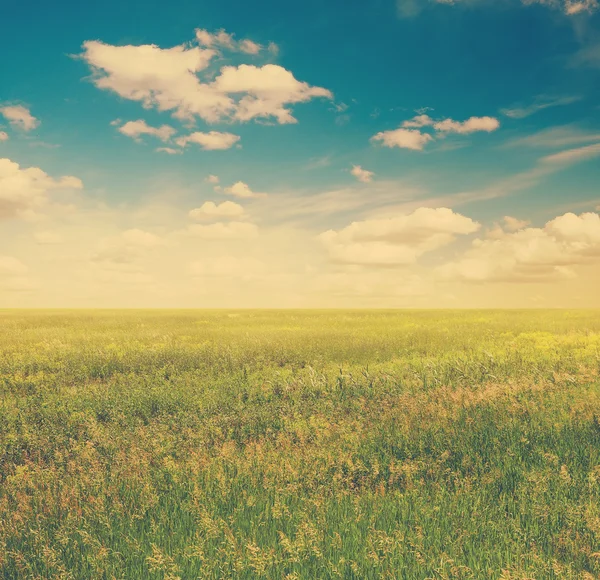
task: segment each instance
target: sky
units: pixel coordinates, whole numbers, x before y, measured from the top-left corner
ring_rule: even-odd
[[[369,308],[469,308],[600,307],[600,3],[596,0],[309,0],[300,3],[173,0],[169,5],[151,0],[45,3],[4,0],[0,50],[4,56],[0,64],[0,307]]]

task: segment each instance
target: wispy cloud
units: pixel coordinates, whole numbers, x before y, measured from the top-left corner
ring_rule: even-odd
[[[536,97],[533,102],[527,105],[518,104],[499,110],[502,114],[511,118],[518,119],[525,118],[547,108],[568,105],[580,101],[582,97],[576,96],[572,96],[554,97],[545,95],[541,95]]]
[[[576,125],[572,124],[545,129],[524,137],[520,137],[512,139],[503,144],[502,147],[537,147],[544,148],[562,147],[600,141],[600,131],[592,131],[582,129]]]

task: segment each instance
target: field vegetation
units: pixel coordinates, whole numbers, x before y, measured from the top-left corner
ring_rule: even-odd
[[[241,311],[0,311],[0,577],[7,579],[330,579],[600,579],[600,311]]]

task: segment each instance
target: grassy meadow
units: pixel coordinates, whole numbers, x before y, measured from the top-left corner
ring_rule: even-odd
[[[7,579],[329,579],[600,579],[600,311],[0,311],[0,577]]]

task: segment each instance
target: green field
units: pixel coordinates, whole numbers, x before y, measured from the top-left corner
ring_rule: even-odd
[[[600,311],[0,311],[0,577],[8,579],[169,579],[266,578],[533,579],[600,578]]]

